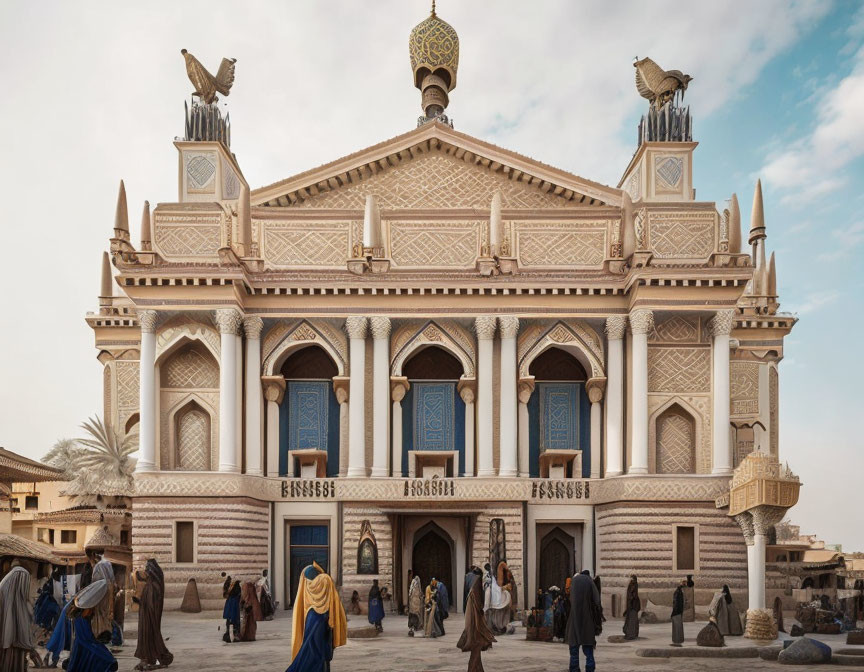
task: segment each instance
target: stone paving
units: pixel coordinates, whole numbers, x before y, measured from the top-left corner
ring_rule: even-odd
[[[291,639],[291,612],[280,612],[273,621],[259,623],[257,642],[224,644],[221,640],[224,624],[217,611],[193,615],[166,611],[163,622],[163,633],[176,660],[169,669],[175,671],[242,672],[247,670],[281,672],[288,667]],[[462,616],[454,613],[445,623],[446,636],[433,640],[407,637],[407,618],[388,613],[384,622],[385,634],[371,639],[349,639],[347,645],[336,650],[331,672],[465,672],[469,655],[459,651],[455,645],[462,631]],[[619,672],[654,670],[741,670],[784,669],[777,663],[758,659],[644,658],[636,656],[636,649],[668,647],[671,631],[670,624],[642,625],[638,642],[608,644],[607,637],[621,634],[622,621],[614,620],[606,623],[596,651],[597,669]],[[515,635],[501,636],[491,650],[482,655],[486,672],[567,672],[568,649],[561,643],[526,642],[524,628],[517,628]],[[127,643],[117,655],[120,672],[130,672],[138,661],[134,658],[136,621],[134,614],[127,614]],[[685,647],[695,647],[696,636],[703,623],[687,623],[685,627]],[[845,635],[825,636],[819,638],[834,649],[845,648]],[[753,642],[742,637],[733,637],[726,640],[731,647],[752,646]],[[364,616],[349,616],[349,628],[368,625]],[[814,670],[839,669],[834,664],[808,667]]]

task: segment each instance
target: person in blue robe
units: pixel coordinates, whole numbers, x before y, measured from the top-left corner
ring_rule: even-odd
[[[292,629],[292,662],[285,672],[329,672],[334,649],[345,644],[347,640],[347,621],[343,607],[332,578],[315,562],[303,570],[294,605]]]
[[[70,599],[64,606],[60,612],[51,636],[46,644],[47,653],[44,659],[44,664],[49,667],[56,667],[58,663],[60,655],[63,650],[70,650],[72,642],[72,624],[68,616],[68,612],[73,603]]]
[[[370,624],[374,625],[378,632],[383,632],[382,620],[385,616],[381,596],[381,591],[379,587],[379,580],[373,580],[373,585],[370,591],[368,599],[368,620]]]
[[[117,672],[118,663],[106,646],[93,635],[91,621],[97,607],[109,590],[107,580],[98,579],[82,590],[65,606],[62,618],[72,622],[72,640],[70,656],[64,666],[68,672]]]
[[[39,626],[48,630],[53,630],[61,610],[53,595],[55,578],[60,576],[57,569],[45,582],[39,592],[34,607],[34,622]]]
[[[442,620],[447,619],[449,615],[450,600],[448,591],[446,585],[439,580],[437,584],[438,598],[438,607],[441,613]]]
[[[223,586],[223,595],[226,599],[222,616],[226,623],[226,629],[222,639],[227,643],[232,642],[231,633],[230,635],[232,624],[234,628],[234,634],[233,641],[237,642],[239,638],[239,631],[241,623],[240,618],[240,604],[241,586],[239,580],[232,580],[228,575]]]

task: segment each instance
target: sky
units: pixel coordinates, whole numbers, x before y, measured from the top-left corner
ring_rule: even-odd
[[[716,201],[721,210],[732,193],[737,193],[746,227],[756,178],[763,178],[769,251],[776,251],[781,310],[799,315],[780,368],[780,453],[805,484],[791,520],[829,542],[864,551],[864,527],[859,520],[864,457],[856,419],[862,410],[864,283],[860,261],[864,242],[864,3],[849,0],[682,2],[675,1],[438,0],[438,12],[461,36],[458,80],[448,111],[458,130],[614,187],[636,148],[636,127],[646,105],[633,86],[633,58],[649,56],[666,69],[681,69],[694,77],[686,94],[697,142],[694,177],[698,200]],[[141,204],[177,201],[177,153],[171,141],[183,133],[183,104],[191,90],[179,49],[186,48],[214,72],[222,56],[237,58],[236,81],[226,102],[232,118],[232,147],[252,188],[266,185],[412,129],[420,112],[420,94],[413,86],[407,50],[408,31],[429,14],[426,0],[255,1],[39,2],[4,0],[0,5],[0,188],[2,244],[0,311],[5,325],[0,348],[0,445],[33,458],[41,457],[59,437],[81,436],[80,422],[101,411],[101,369],[84,314],[97,308],[100,259],[111,235],[119,179],[126,180],[133,240],[137,240]]]

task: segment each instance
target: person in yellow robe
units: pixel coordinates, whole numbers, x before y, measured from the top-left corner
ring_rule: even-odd
[[[347,636],[347,618],[333,580],[316,562],[303,570],[298,588],[296,601],[293,610],[292,637],[292,662],[285,672],[329,672],[334,649],[346,644]]]

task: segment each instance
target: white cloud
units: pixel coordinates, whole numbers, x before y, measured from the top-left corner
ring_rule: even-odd
[[[813,292],[805,295],[802,302],[796,304],[794,300],[790,302],[792,312],[802,315],[810,313],[835,303],[841,296],[841,292],[834,290],[828,290],[830,291]]]

